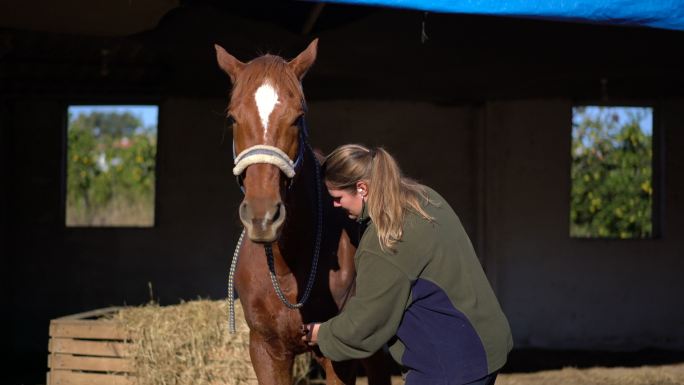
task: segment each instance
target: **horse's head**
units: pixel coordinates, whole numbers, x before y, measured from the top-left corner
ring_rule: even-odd
[[[296,171],[296,162],[301,160],[302,143],[300,143],[300,125],[305,109],[301,80],[316,58],[317,40],[314,40],[303,52],[289,62],[278,56],[265,55],[243,64],[219,46],[215,46],[219,65],[231,78],[233,89],[227,112],[233,123],[233,141],[235,160],[234,172],[241,184],[245,195],[239,209],[239,216],[247,231],[248,237],[254,242],[267,243],[275,241],[280,234],[286,215],[283,200],[286,188]]]

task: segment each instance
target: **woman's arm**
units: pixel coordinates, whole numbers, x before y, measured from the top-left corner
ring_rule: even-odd
[[[317,342],[324,355],[336,361],[368,357],[378,350],[391,338],[395,335],[410,296],[411,282],[404,272],[391,262],[389,257],[362,251],[358,258],[357,284],[355,296],[351,298],[342,312],[313,331],[312,341]]]

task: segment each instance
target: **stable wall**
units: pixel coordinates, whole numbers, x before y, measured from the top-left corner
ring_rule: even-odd
[[[225,298],[229,263],[240,229],[236,210],[242,197],[232,174],[231,130],[224,128],[225,99],[201,99],[169,98],[160,100],[157,168],[156,223],[155,228],[64,228],[63,155],[67,100],[60,99],[23,99],[10,101],[2,118],[14,122],[9,131],[12,169],[3,169],[15,176],[7,199],[11,206],[8,253],[2,257],[10,272],[8,304],[12,345],[19,362],[34,362],[37,371],[43,368],[50,318],[113,305],[137,305],[150,300],[148,282],[152,284],[154,298],[164,305],[198,297]],[[473,229],[474,192],[469,184],[473,167],[473,110],[469,107],[439,107],[424,103],[399,102],[310,102],[309,125],[312,145],[326,152],[345,142],[382,143],[399,158],[407,173],[439,189],[461,215],[467,228]],[[440,167],[448,169],[446,178]]]
[[[66,119],[65,100],[19,99],[11,102],[8,113],[11,117],[13,177],[9,201],[12,209],[8,256],[3,255],[3,263],[9,266],[11,290],[7,315],[10,319],[12,344],[18,361],[31,362],[44,369],[48,324],[51,318],[107,306],[128,304],[137,305],[150,300],[148,281],[152,284],[154,298],[164,304],[178,303],[180,299],[193,299],[199,296],[219,298],[226,292],[227,272],[237,221],[235,211],[239,194],[232,183],[229,147],[220,145],[223,118],[219,112],[224,106],[210,101],[170,100],[161,102],[156,205],[156,226],[152,228],[64,228],[62,176],[64,130]]]
[[[478,116],[474,106],[438,106],[434,104],[415,102],[379,101],[344,101],[311,102],[309,106],[310,130],[314,145],[328,153],[338,146],[347,143],[358,143],[370,146],[382,146],[396,157],[402,170],[406,175],[432,187],[445,197],[461,219],[473,240],[476,236],[477,226],[476,210],[477,200],[475,187],[478,138],[475,133]]]
[[[517,348],[529,347],[632,350],[648,347],[684,349],[684,308],[677,303],[677,294],[684,291],[682,252],[682,167],[684,155],[676,149],[681,147],[684,104],[680,100],[662,103],[658,111],[665,138],[664,230],[661,239],[637,241],[576,240],[568,238],[570,100],[494,101],[481,106],[441,106],[425,103],[359,100],[309,101],[309,123],[313,146],[327,152],[342,143],[382,144],[396,156],[407,174],[439,190],[461,217],[512,326]],[[49,318],[112,305],[145,303],[149,299],[148,282],[153,284],[154,298],[166,305],[198,297],[225,298],[228,265],[238,234],[237,206],[241,197],[231,172],[230,131],[223,128],[225,99],[161,99],[155,228],[68,229],[63,226],[62,174],[65,100],[45,99],[14,99],[5,104],[0,121],[12,123],[3,133],[6,165],[2,172],[13,177],[5,200],[11,208],[2,265],[9,266],[9,322],[16,359],[33,362],[43,369]]]
[[[511,323],[517,347],[626,350],[647,348],[684,349],[684,308],[682,304],[684,261],[684,203],[681,192],[684,188],[684,155],[681,150],[684,139],[684,105],[682,101],[663,101],[656,105],[654,130],[660,129],[664,137],[662,143],[664,190],[656,191],[662,198],[662,235],[657,239],[625,240],[570,239],[569,226],[571,100],[531,100],[489,103],[484,112],[486,147],[484,170],[485,254],[489,274]]]
[[[10,308],[10,295],[12,288],[10,279],[11,275],[11,271],[8,260],[5,256],[9,254],[9,231],[11,224],[9,212],[10,206],[9,182],[11,181],[11,173],[12,169],[10,153],[11,149],[9,136],[10,132],[10,126],[9,115],[7,109],[7,105],[3,99],[0,99],[0,165],[0,178],[2,186],[0,189],[0,257],[0,289],[5,295],[0,296],[0,305],[4,309]],[[0,325],[4,330],[10,330],[10,323],[6,316],[1,318]]]

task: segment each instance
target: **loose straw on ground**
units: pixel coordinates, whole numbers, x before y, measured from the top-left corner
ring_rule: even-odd
[[[552,385],[557,384],[570,385],[684,385],[684,364],[678,365],[648,366],[629,368],[620,367],[614,368],[608,368],[600,367],[581,369],[569,367],[558,370],[553,370],[530,373],[500,374],[496,381],[496,385]]]

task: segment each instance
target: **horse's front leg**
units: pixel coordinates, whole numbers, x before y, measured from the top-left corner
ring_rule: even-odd
[[[356,372],[358,367],[358,363],[356,360],[352,360],[340,362],[334,362],[325,357],[316,355],[315,357],[317,362],[325,370],[326,376],[326,385],[354,385],[356,381]]]
[[[294,356],[291,350],[287,348],[279,338],[275,337],[267,338],[256,332],[250,330],[250,356],[258,381],[259,385],[291,385],[292,381],[292,369],[294,360]]]
[[[361,360],[361,363],[365,370],[369,385],[391,385],[391,372],[390,368],[391,362],[388,360],[392,359],[382,350],[379,350],[369,357]]]

